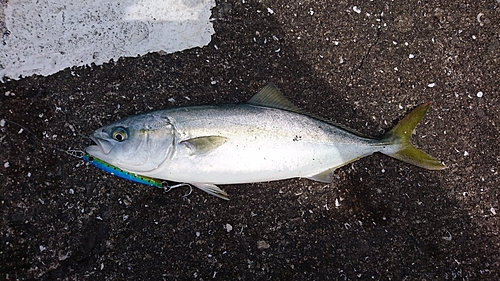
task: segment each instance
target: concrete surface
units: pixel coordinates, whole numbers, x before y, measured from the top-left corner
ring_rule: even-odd
[[[53,1],[49,0],[18,0],[12,1],[0,0],[0,29],[2,36],[0,47],[0,80],[5,76],[17,79],[35,74],[47,76],[69,67],[94,64],[98,65],[123,57],[132,57],[158,51],[170,53],[196,47],[201,47],[208,44],[214,31],[210,19],[210,9],[215,6],[215,0],[88,0],[84,1],[62,0]]]
[[[499,1],[406,1],[404,5],[391,1],[219,1],[212,12],[215,34],[207,47],[169,55],[151,54],[99,66],[68,69],[48,77],[32,77],[0,84],[0,180],[1,235],[0,240],[0,280],[429,280],[496,280],[500,279],[499,130]],[[92,142],[86,136],[99,126],[135,113],[176,106],[246,101],[270,80],[300,107],[373,136],[380,136],[420,102],[435,102],[414,136],[414,143],[450,166],[446,171],[430,172],[377,154],[337,170],[333,184],[323,184],[304,179],[222,187],[232,196],[228,203],[199,191],[182,188],[166,192],[113,177],[66,153],[67,149],[81,150]]]

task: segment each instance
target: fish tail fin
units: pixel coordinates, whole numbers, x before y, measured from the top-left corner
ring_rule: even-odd
[[[380,151],[389,156],[414,165],[420,167],[431,170],[441,170],[447,168],[446,166],[433,157],[416,148],[411,143],[410,138],[414,129],[429,109],[431,102],[428,102],[420,105],[413,110],[405,117],[392,129],[383,136],[383,142],[400,147],[396,150]]]

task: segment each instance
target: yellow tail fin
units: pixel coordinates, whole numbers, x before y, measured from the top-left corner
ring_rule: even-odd
[[[432,102],[428,102],[417,107],[412,111],[391,130],[384,135],[383,141],[392,144],[397,144],[401,145],[401,149],[393,153],[384,153],[389,156],[420,167],[431,170],[441,170],[447,167],[431,156],[413,146],[410,141],[411,134],[416,126],[426,113]]]

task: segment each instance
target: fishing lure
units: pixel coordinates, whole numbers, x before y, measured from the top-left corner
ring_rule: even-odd
[[[135,173],[128,172],[110,164],[106,162],[87,153],[81,157],[83,160],[100,169],[111,174],[131,181],[150,186],[158,187],[159,188],[163,188],[162,181],[157,179],[147,177],[135,174]]]

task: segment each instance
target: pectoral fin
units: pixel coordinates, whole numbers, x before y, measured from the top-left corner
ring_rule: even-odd
[[[191,151],[191,155],[198,154],[205,154],[213,150],[214,150],[222,145],[227,141],[227,137],[217,136],[205,136],[199,137],[184,140],[179,143],[186,145]]]
[[[229,200],[228,194],[224,191],[220,189],[220,188],[213,184],[195,183],[189,183],[192,185],[212,195],[225,200]]]

